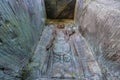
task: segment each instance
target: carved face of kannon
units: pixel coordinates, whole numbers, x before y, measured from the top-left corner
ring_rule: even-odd
[[[65,25],[64,27],[64,24],[59,24],[58,23],[57,28],[62,29],[64,29]]]

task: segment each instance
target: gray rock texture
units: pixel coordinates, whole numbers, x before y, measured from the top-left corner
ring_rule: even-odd
[[[120,0],[0,0],[0,80],[120,80]],[[54,27],[58,24],[49,24],[45,25],[46,14],[47,18],[56,19],[61,19],[57,21],[61,21],[63,19],[74,19],[73,23],[76,23],[72,26],[71,23],[65,23],[66,27],[65,28],[71,36],[69,36],[70,52],[74,60],[75,64],[76,72],[81,73],[74,79],[63,77],[67,79],[52,79],[47,73],[50,69],[49,65],[51,64],[50,60],[51,56],[49,55],[54,52],[51,50],[46,51],[46,47],[50,40],[53,34]],[[67,47],[65,45],[60,45]],[[60,46],[58,44],[58,49]],[[62,56],[61,60],[64,58]],[[64,74],[67,76],[70,76],[68,75]],[[59,49],[55,50],[58,51]],[[59,74],[56,75],[59,76]],[[76,6],[75,4],[76,1]],[[65,40],[61,41],[62,42]]]
[[[74,61],[74,64],[72,61],[72,66],[70,67],[68,67],[68,69],[73,68],[75,68],[75,71],[72,72],[72,76],[74,76],[77,72],[77,74],[74,78],[70,77],[62,77],[64,78],[58,77],[54,77],[50,76],[50,75],[54,73],[51,72],[49,76],[49,72],[53,67],[53,72],[57,70],[55,69],[59,67],[58,73],[60,69],[61,70],[65,67],[67,67],[67,65],[63,67],[63,65],[61,68],[61,63],[58,63],[57,67],[53,66],[54,64],[50,61],[52,57],[53,51],[49,50],[51,51],[46,51],[46,46],[50,40],[52,36],[52,33],[54,29],[55,25],[51,24],[53,25],[47,25],[45,29],[44,29],[42,34],[41,39],[38,44],[37,49],[36,47],[35,54],[33,56],[31,64],[30,62],[27,68],[26,68],[28,72],[26,73],[29,74],[26,78],[23,79],[26,80],[103,80],[102,77],[101,69],[100,68],[92,53],[92,52],[85,39],[81,35],[78,31],[73,34],[69,39],[69,43],[71,47],[71,54]],[[69,73],[65,72],[64,76]],[[52,63],[52,68],[51,67],[50,63],[51,65]],[[58,74],[55,75],[59,76]],[[60,45],[61,44],[57,45],[60,46]]]
[[[44,25],[45,17],[45,9],[43,0],[35,0],[37,1],[31,0],[0,0],[0,80],[17,80],[17,78],[20,78],[19,73],[20,73],[22,68],[24,67],[29,60],[30,58],[33,53],[35,47],[38,42],[40,37],[39,37],[42,31]]]
[[[102,69],[103,73],[107,78],[105,79],[112,80],[118,80],[120,79],[119,74],[120,76],[120,22],[120,1],[118,0],[86,0],[81,3],[81,0],[79,0],[77,1],[83,5],[83,6],[78,5],[78,8],[76,8],[81,10],[77,10],[76,15],[77,16],[75,20],[79,27],[82,34],[86,39],[91,47],[92,51],[93,49],[94,54],[100,65]]]

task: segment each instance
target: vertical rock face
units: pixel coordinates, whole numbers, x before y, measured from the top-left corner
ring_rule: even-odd
[[[119,80],[120,70],[120,22],[120,2],[117,0],[94,0],[89,2],[89,1],[84,3],[83,7],[82,12],[78,11],[76,12],[77,16],[80,16],[80,18],[76,18],[77,23],[81,23],[77,25],[81,26],[80,27],[81,32],[90,44],[90,45],[96,56],[96,58],[99,62],[103,71],[103,72],[107,78],[108,79]],[[81,5],[78,5],[78,10],[80,6]]]
[[[75,19],[74,17],[75,24],[80,25],[79,19],[80,19],[81,14],[83,10],[82,11],[83,5],[83,0],[76,0],[76,4],[75,15]]]
[[[37,1],[31,0],[0,0],[0,80],[7,80],[7,78],[13,80],[18,80],[13,78],[15,77],[13,76],[17,76],[18,71],[26,64],[32,54],[33,51],[39,39],[39,37],[42,31],[43,25],[44,27],[45,13],[44,4],[43,0],[35,0]],[[11,77],[12,76],[14,77]]]

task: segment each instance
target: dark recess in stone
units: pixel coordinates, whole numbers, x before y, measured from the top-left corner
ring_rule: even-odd
[[[10,32],[11,34],[11,39],[13,39],[17,38],[17,34],[14,32]]]
[[[9,20],[5,20],[5,24],[9,24],[11,22]]]
[[[47,17],[49,19],[74,19],[74,15],[75,7],[76,0],[45,0],[45,4]]]
[[[0,70],[4,70],[6,69],[2,67],[1,69],[0,67]]]
[[[1,38],[0,39],[0,44],[4,43],[3,42]]]

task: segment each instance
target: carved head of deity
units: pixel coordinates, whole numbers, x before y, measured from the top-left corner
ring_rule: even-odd
[[[59,24],[58,23],[57,28],[62,29],[66,28],[65,27],[65,25],[63,24]]]

